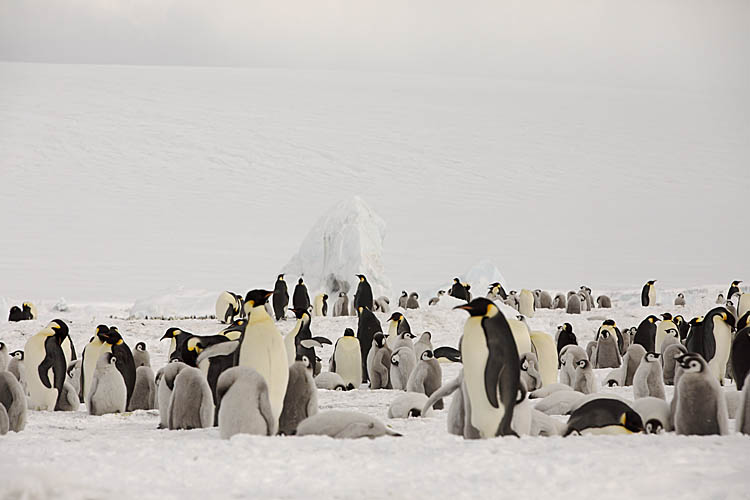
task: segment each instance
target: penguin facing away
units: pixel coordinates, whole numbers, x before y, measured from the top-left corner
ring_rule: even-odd
[[[750,371],[750,327],[746,327],[737,332],[732,344],[731,353],[731,360],[733,371],[737,385],[738,390],[743,390],[744,382],[747,375]]]
[[[359,314],[357,329],[357,338],[361,349],[360,356],[363,361],[362,374],[362,382],[369,382],[369,376],[366,364],[368,354],[375,334],[382,333],[382,328],[380,322],[373,312],[363,307],[358,310]],[[358,386],[359,384],[354,385]]]
[[[27,416],[27,398],[21,385],[14,375],[9,372],[0,371],[0,409],[4,408],[8,419],[8,430],[15,432],[20,432],[25,428]]]
[[[402,291],[398,301],[398,307],[399,307],[405,310],[407,307],[408,295],[406,291]]]
[[[205,376],[198,368],[188,367],[182,368],[175,378],[168,410],[168,426],[169,430],[206,428],[211,427],[214,421],[214,407],[212,393]]]
[[[156,399],[157,397],[154,372],[149,365],[143,365],[136,368],[136,375],[134,389],[130,400],[127,407],[128,411],[143,410],[150,410],[156,408]]]
[[[736,415],[736,428],[738,432],[746,435],[750,434],[750,374],[748,374],[744,380],[743,387],[740,397],[737,414]]]
[[[603,398],[596,398],[580,406],[571,413],[564,436],[568,436],[572,434],[626,434],[643,432],[643,423],[637,412],[627,404],[619,399]]]
[[[284,274],[279,274],[275,283],[272,302],[273,306],[275,320],[278,321],[285,318],[287,309],[289,302],[289,295],[287,285],[284,279]]]
[[[661,357],[663,364],[663,379],[665,385],[674,385],[676,372],[676,358],[687,353],[687,349],[682,344],[678,343],[669,345],[663,352]]]
[[[390,381],[393,389],[406,391],[409,378],[416,367],[417,361],[413,349],[406,346],[402,346],[393,351],[391,357],[391,364],[389,374]]]
[[[441,386],[442,378],[442,371],[439,363],[434,357],[432,350],[425,350],[421,355],[419,361],[407,380],[406,388],[407,392],[422,393],[429,397],[434,392]],[[434,409],[438,410],[443,409],[443,403],[442,399],[435,402]]]
[[[165,429],[169,427],[169,406],[171,401],[175,378],[187,365],[178,361],[172,361],[157,371],[155,383],[157,387],[157,399],[160,421],[158,428]]]
[[[294,289],[292,302],[294,309],[301,309],[308,310],[311,304],[309,294],[306,286],[302,277],[300,277],[297,284]]]
[[[266,381],[257,371],[249,367],[238,366],[227,369],[219,378],[217,386],[217,391],[219,399],[218,420],[219,431],[221,439],[228,439],[237,434],[276,435],[278,427],[278,420],[272,411]]]
[[[343,292],[339,292],[339,297],[335,303],[333,309],[333,317],[349,316],[349,300],[346,292],[341,291]]]

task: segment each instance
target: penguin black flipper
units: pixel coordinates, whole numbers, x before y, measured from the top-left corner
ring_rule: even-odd
[[[645,284],[642,290],[641,299],[642,306],[646,307],[647,306],[649,305],[649,284]]]
[[[716,353],[716,340],[713,331],[713,320],[711,316],[707,316],[702,328],[703,348],[703,354],[704,358],[707,362],[712,360]]]
[[[487,356],[488,360],[485,367],[484,378],[484,384],[485,390],[489,403],[495,408],[499,408],[498,394],[499,390],[499,384],[501,373],[504,367],[502,362],[503,356],[503,350],[500,335],[488,335],[488,328],[483,324],[492,320],[489,317],[482,320],[487,346],[489,351]]]
[[[407,333],[411,333],[412,331],[410,325],[405,317],[404,317],[402,321],[399,324],[397,330],[397,334]]]
[[[116,358],[115,366],[122,376],[126,386],[126,401],[128,405],[135,386],[136,377],[135,368],[135,364],[132,352],[127,344],[123,342],[118,344],[112,345],[111,352]]]
[[[332,341],[325,337],[320,336],[316,336],[309,340],[313,340],[321,344],[326,345],[333,345]]]
[[[234,315],[234,306],[233,304],[229,304],[224,314],[224,317],[223,322],[226,323],[230,323],[233,321]]]
[[[745,378],[750,370],[750,327],[745,327],[737,333],[732,344],[731,353],[731,361],[738,391],[743,390]]]
[[[451,361],[460,363],[461,361],[460,351],[459,350],[449,346],[442,346],[433,350],[433,354],[436,359],[443,358],[449,359]]]
[[[49,369],[53,367],[54,363],[52,358],[48,352],[44,359],[38,366],[38,372],[42,383],[45,387],[49,389],[53,388],[52,384],[49,378],[48,373]]]

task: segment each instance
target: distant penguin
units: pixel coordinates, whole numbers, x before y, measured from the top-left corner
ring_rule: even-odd
[[[16,306],[12,306],[9,311],[8,322],[17,322],[27,320],[26,316],[20,307]]]
[[[747,435],[750,435],[750,374],[748,374],[744,381],[742,392],[741,391],[736,418],[736,428],[737,432]]]
[[[29,339],[24,348],[24,352],[29,400],[28,404],[30,409],[53,411],[62,395],[67,369],[64,352],[61,346],[61,337],[64,331],[58,320],[53,320],[43,329]]]
[[[10,362],[11,358],[8,346],[4,343],[0,341],[0,373],[6,371]]]
[[[542,387],[543,383],[542,378],[539,372],[538,361],[536,354],[532,353],[523,353],[520,358],[521,381],[524,383],[528,391],[533,391]]]
[[[399,296],[398,307],[399,307],[403,309],[407,309],[408,295],[406,291],[402,291],[400,297]]]
[[[275,320],[278,321],[285,318],[289,302],[289,297],[288,288],[285,280],[284,279],[285,274],[279,274],[275,283],[272,302]]]
[[[678,293],[677,296],[674,301],[674,305],[677,306],[685,306],[686,304],[685,298],[683,293]]]
[[[373,337],[372,344],[367,356],[367,366],[370,382],[370,389],[374,390],[391,388],[389,372],[390,372],[390,360],[392,352],[388,347],[385,341],[385,336],[381,333],[376,333]]]
[[[357,311],[362,307],[373,311],[373,294],[371,286],[367,280],[365,275],[361,274],[358,274],[359,283],[354,298],[354,306]]]
[[[568,345],[578,345],[576,336],[570,323],[565,323],[557,327],[556,341],[557,345],[558,358],[563,348]]]
[[[526,289],[522,289],[519,295],[519,312],[528,318],[532,318],[534,315],[534,296],[531,291]]]
[[[168,409],[169,414],[168,425],[169,430],[207,428],[214,426],[214,411],[213,396],[205,375],[198,368],[186,367],[175,376],[171,400]]]
[[[681,344],[678,343],[669,345],[663,352],[661,357],[663,365],[662,369],[663,373],[663,380],[665,385],[674,385],[675,379],[676,358],[683,354],[687,353],[687,349]]]
[[[571,412],[564,435],[568,436],[572,434],[627,434],[643,432],[644,427],[641,418],[633,408],[621,400],[608,398],[596,398],[580,406]]]
[[[653,352],[647,352],[643,358],[634,376],[633,383],[633,393],[635,399],[647,397],[655,397],[666,400],[661,363],[659,359],[660,355]]]
[[[707,313],[703,320],[696,323],[690,332],[686,341],[686,346],[689,352],[699,353],[708,364],[710,370],[722,385],[726,374],[726,368],[729,357],[732,340],[732,330],[735,325],[735,318],[723,307],[716,307]]]
[[[567,307],[567,299],[565,294],[560,292],[561,293],[557,293],[553,301],[553,309],[566,309]]]
[[[317,413],[318,409],[317,390],[312,374],[314,361],[303,355],[299,355],[296,360],[289,368],[289,381],[279,422],[279,434],[292,435],[296,433],[297,425],[304,419]]]
[[[338,298],[333,307],[333,317],[349,316],[349,300],[346,292],[341,291],[343,292],[339,292]]]
[[[375,312],[382,312],[387,314],[390,309],[390,301],[386,296],[381,296],[373,300],[373,306]]]
[[[315,296],[314,303],[313,312],[314,316],[327,316],[327,303],[328,295],[323,293],[322,293]]]
[[[406,308],[407,309],[417,309],[419,308],[419,304],[418,300],[419,296],[416,292],[412,292],[409,296],[407,301]]]
[[[324,435],[338,439],[352,439],[365,437],[374,438],[385,436],[400,436],[400,434],[390,429],[377,418],[367,415],[350,411],[336,410],[328,410],[309,417],[298,424],[297,435],[301,436],[312,435]]]
[[[407,390],[407,384],[409,377],[415,368],[417,363],[416,357],[412,348],[404,346],[394,350],[391,356],[391,365],[389,375],[391,383],[393,389],[398,390]]]
[[[439,363],[434,357],[432,350],[425,350],[421,355],[414,369],[409,376],[406,385],[407,392],[411,392],[422,393],[429,397],[434,392],[440,388],[442,380],[442,371]],[[437,410],[443,409],[443,403],[442,399],[435,403],[433,408]]]
[[[656,349],[656,335],[658,318],[653,315],[648,315],[639,325],[634,339],[634,343],[642,345],[647,352],[654,352]]]
[[[14,375],[21,385],[25,395],[27,392],[27,382],[25,365],[24,360],[24,353],[22,350],[18,350],[11,353],[11,358],[8,364],[7,369],[8,372]]]
[[[433,350],[431,339],[432,335],[429,331],[425,331],[414,344],[415,355],[419,360],[423,352],[427,350]]]
[[[97,362],[88,396],[87,406],[89,414],[98,416],[110,413],[125,413],[127,402],[127,388],[124,380],[116,367],[116,357],[110,352],[103,352],[100,356]]]
[[[33,320],[38,319],[37,309],[33,303],[29,302],[24,302],[22,305],[22,309],[25,315],[25,319],[29,320]]]
[[[644,286],[642,290],[641,297],[641,304],[643,307],[647,307],[656,305],[655,293],[655,289],[654,284],[657,280],[649,280]]]
[[[234,293],[227,291],[222,291],[217,299],[215,307],[216,313],[216,318],[222,323],[230,323],[241,314],[242,308],[242,304]]]
[[[595,306],[593,297],[592,296],[592,291],[589,287],[585,286],[580,286],[580,293],[585,297],[587,310],[593,310]]]
[[[723,294],[721,293],[719,293],[715,302],[716,304],[723,305],[725,304],[726,300]]]
[[[136,368],[143,366],[151,367],[150,359],[150,355],[147,349],[145,342],[138,342],[135,347],[133,354],[134,363]]]
[[[699,354],[689,353],[677,358],[683,371],[676,386],[673,420],[675,431],[678,435],[728,435],[728,413],[725,398],[716,376],[712,374],[707,363]]]
[[[599,308],[610,308],[612,307],[611,298],[605,295],[600,295],[596,300],[597,304]]]
[[[595,369],[603,368],[617,368],[621,366],[621,357],[616,336],[611,330],[605,329],[600,329],[598,336],[598,340],[596,344],[596,350],[592,362]]]
[[[346,385],[342,377],[337,373],[328,371],[330,372],[323,372],[314,378],[317,389],[343,391],[349,390]]]
[[[278,427],[278,420],[272,411],[267,384],[263,376],[251,367],[237,366],[228,369],[222,373],[218,380],[217,389],[219,400],[218,418],[219,434],[222,439],[228,439],[237,434],[266,435],[276,435]]]
[[[552,309],[552,298],[550,294],[546,291],[540,290],[535,290],[535,296],[538,300],[539,304],[539,308],[548,309]]]
[[[740,280],[736,280],[731,283],[726,297],[728,301],[729,300],[732,300],[735,294],[737,294],[741,293],[739,286],[742,281]]]
[[[0,409],[4,408],[8,419],[8,430],[15,432],[19,432],[23,430],[26,424],[27,400],[25,393],[19,381],[11,373],[0,371]]]
[[[184,369],[188,366],[181,362],[176,361],[168,363],[157,372],[155,381],[157,388],[157,401],[160,419],[159,428],[166,429],[169,425],[169,406],[171,401],[175,377]]]
[[[643,397],[645,398],[636,399],[632,404],[633,409],[639,414],[644,425],[644,429],[647,434],[658,434],[663,431],[670,432],[673,430],[671,424],[670,407],[663,399],[652,397]]]
[[[449,295],[458,299],[468,301],[469,299],[469,293],[465,286],[461,282],[458,278],[454,278],[453,283],[449,292]]]
[[[373,338],[376,333],[382,333],[382,328],[380,322],[374,313],[369,309],[362,307],[359,311],[359,316],[357,326],[357,338],[361,349],[360,356],[363,362],[362,371],[362,382],[367,382],[369,379],[366,363],[368,353],[371,346]],[[356,383],[355,387],[360,385]]]
[[[580,314],[582,309],[582,302],[586,299],[584,299],[577,294],[573,294],[567,298],[566,314]]]
[[[559,374],[559,379],[560,383],[572,387],[575,380],[575,370],[577,362],[583,359],[588,359],[587,355],[584,349],[577,345],[570,345],[563,347],[560,353],[560,360],[561,366]]]
[[[500,282],[494,282],[489,285],[488,295],[487,293],[487,298],[491,300],[504,300],[508,298],[508,294],[503,287]]]
[[[292,302],[295,309],[301,309],[308,310],[311,304],[309,294],[306,286],[302,277],[300,277],[297,284],[294,289]]]
[[[746,327],[736,333],[731,349],[731,363],[738,390],[742,390],[745,379],[750,370],[750,327]]]
[[[353,389],[358,388],[363,379],[362,368],[362,351],[360,347],[360,341],[355,337],[354,332],[351,328],[347,328],[343,336],[338,339],[335,344],[334,351],[331,358],[331,371],[337,373],[342,377],[348,388]]]
[[[573,385],[573,390],[585,394],[591,394],[597,392],[595,376],[590,362],[588,360],[582,359],[576,363],[575,373],[575,377]]]
[[[445,295],[446,292],[443,290],[439,290],[436,296],[431,298],[428,303],[429,306],[433,306],[438,304],[443,295]]]
[[[422,413],[428,398],[424,393],[407,392],[398,395],[389,406],[387,414],[388,418],[398,418],[427,417],[433,415],[432,406],[428,407],[426,413]]]
[[[151,410],[157,407],[156,402],[157,396],[154,373],[149,365],[142,365],[136,368],[136,376],[134,389],[127,407],[128,411],[143,410]]]
[[[410,325],[404,316],[399,312],[394,312],[391,316],[388,321],[387,342],[390,349],[394,350],[398,339],[398,335],[405,332],[411,332],[411,328]]]

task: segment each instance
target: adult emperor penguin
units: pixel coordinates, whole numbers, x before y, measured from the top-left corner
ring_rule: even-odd
[[[673,323],[677,326],[679,334],[679,338],[680,342],[684,342],[687,337],[690,327],[689,322],[685,320],[685,318],[681,315],[677,315],[672,318]]]
[[[500,435],[517,435],[511,427],[515,405],[525,397],[519,398],[519,392],[525,393],[520,381],[520,367],[519,350],[508,322],[503,314],[494,303],[485,298],[478,298],[465,305],[456,308],[468,311],[470,316],[465,325],[460,348],[464,371],[464,378],[471,407],[471,423],[479,432],[481,437],[488,438]]]
[[[391,388],[389,373],[390,369],[392,351],[388,347],[385,341],[385,336],[381,333],[376,333],[373,337],[372,345],[367,356],[367,370],[370,381],[370,389],[374,390]]]
[[[62,395],[66,374],[66,367],[65,357],[61,344],[63,329],[59,320],[53,320],[43,329],[29,339],[24,348],[25,363],[27,379],[27,388],[29,395],[29,408],[33,410],[41,410],[54,411]]]
[[[407,332],[411,332],[411,328],[410,325],[402,313],[397,311],[392,314],[388,321],[387,343],[390,349],[393,350],[400,334]]]
[[[655,352],[661,352],[661,348],[662,344],[668,336],[679,340],[679,331],[670,314],[665,313],[662,320],[657,325],[655,336]]]
[[[377,333],[382,333],[382,328],[380,322],[372,311],[362,306],[358,311],[359,314],[357,330],[357,338],[359,342],[361,351],[360,355],[363,362],[362,373],[363,378],[361,382],[367,382],[369,378],[366,365],[367,355],[372,344],[373,337]]]
[[[338,298],[333,307],[333,317],[349,316],[349,300],[346,292],[340,291],[338,297]]]
[[[710,371],[707,362],[697,353],[689,353],[678,358],[682,372],[676,387],[673,418],[675,430],[678,435],[710,435],[715,434],[724,435],[728,434],[728,414],[725,397],[717,379]]]
[[[565,323],[557,327],[556,340],[558,356],[566,345],[578,345],[577,338],[570,323]]]
[[[690,352],[699,353],[708,363],[708,367],[722,385],[725,377],[727,364],[732,340],[732,329],[735,324],[735,318],[723,307],[716,307],[707,313],[703,320],[699,322],[692,328],[686,342],[686,346]]]
[[[633,390],[634,398],[638,399],[646,397],[655,397],[666,400],[665,390],[663,380],[662,366],[659,359],[660,355],[653,352],[647,352],[642,359],[633,379]]]
[[[328,294],[322,293],[315,296],[314,302],[313,313],[316,316],[327,316],[328,305],[327,304]]]
[[[212,393],[205,376],[198,368],[186,367],[177,374],[174,380],[172,395],[169,406],[168,428],[172,430],[205,428],[212,427],[214,420],[214,406]]]
[[[402,291],[398,301],[398,307],[405,309],[407,308],[408,296],[408,295],[406,291]]]
[[[677,306],[684,306],[686,305],[686,301],[683,293],[678,293],[677,296],[674,301],[674,305]]]
[[[265,378],[251,367],[231,367],[220,375],[218,382],[217,389],[219,399],[218,420],[219,431],[221,439],[228,439],[237,434],[268,435],[276,435],[278,427],[278,419],[274,415],[271,407],[268,389]]]
[[[531,318],[534,316],[534,295],[530,290],[526,289],[522,289],[519,296],[519,312],[526,317]]]
[[[729,300],[732,300],[735,294],[737,294],[741,293],[739,286],[742,281],[740,280],[736,280],[731,283],[726,297],[728,301]]]
[[[294,289],[292,302],[294,308],[299,309],[303,309],[307,310],[310,306],[310,299],[308,291],[306,286],[302,277],[300,277],[297,284]]]
[[[9,430],[15,432],[19,432],[25,428],[26,423],[27,401],[26,395],[19,381],[11,373],[0,371],[0,408],[6,411],[8,418]]]
[[[409,296],[407,301],[406,308],[407,309],[418,309],[419,307],[419,303],[418,301],[419,297],[417,293],[416,292],[412,292]]]
[[[304,355],[298,355],[296,360],[289,368],[289,381],[283,409],[279,423],[279,433],[289,435],[295,434],[297,426],[304,419],[317,413],[318,409],[317,394],[317,389],[312,375],[314,363]]]
[[[74,362],[77,358],[75,347],[69,334],[69,326],[62,320],[56,318],[55,322],[59,328],[56,330],[56,334],[64,353],[66,362],[66,368],[73,360]]]
[[[495,300],[499,299],[503,300],[507,299],[508,295],[502,286],[500,282],[494,282],[489,285],[488,295],[487,293],[487,298],[491,300]]]
[[[330,345],[333,343],[328,339],[320,336],[313,337],[310,329],[311,319],[309,312],[305,310],[297,309],[293,309],[297,321],[293,329],[284,338],[284,344],[287,356],[289,367],[293,364],[298,355],[304,355],[311,360],[316,360],[316,354],[315,347],[321,347],[325,344]],[[313,365],[314,369],[313,376],[316,376],[320,370]]]
[[[750,325],[738,331],[732,344],[731,353],[731,361],[734,375],[738,390],[742,390],[745,378],[750,371]]]
[[[439,362],[435,359],[432,350],[426,350],[421,355],[415,368],[411,373],[407,381],[406,388],[407,392],[412,392],[425,394],[428,398],[434,392],[440,388],[442,380],[442,371]],[[443,400],[441,399],[434,404],[433,408],[437,410],[443,409]]]
[[[105,335],[106,341],[110,346],[109,351],[116,357],[116,367],[123,377],[127,390],[127,403],[129,403],[131,397],[135,386],[136,371],[134,359],[131,351],[129,347],[124,341],[116,326],[110,326]]]
[[[342,336],[336,342],[331,360],[331,371],[339,374],[344,380],[348,388],[353,389],[358,388],[363,379],[362,366],[362,352],[359,341],[351,328],[347,328]]]
[[[453,283],[449,292],[449,295],[458,299],[463,300],[469,301],[469,293],[467,289],[463,283],[457,277],[453,279]]]
[[[658,318],[653,315],[648,315],[639,325],[633,343],[642,345],[647,352],[655,352],[656,348],[656,335]]]
[[[642,290],[641,297],[641,303],[643,307],[653,306],[656,305],[655,294],[655,290],[654,283],[658,280],[649,280],[644,286]]]
[[[354,298],[354,306],[357,311],[360,311],[360,307],[368,309],[371,311],[373,310],[373,294],[371,286],[367,280],[365,275],[361,274],[357,274],[359,282]]]
[[[239,316],[242,310],[242,305],[238,298],[234,293],[227,291],[223,291],[218,296],[215,307],[216,313],[216,318],[222,323],[230,323],[234,321],[235,317]]]
[[[284,279],[284,274],[279,274],[275,283],[272,302],[276,322],[286,317],[286,312],[289,302],[289,295],[287,285]]]
[[[744,381],[742,392],[741,392],[736,415],[736,428],[737,432],[747,435],[750,435],[750,374],[748,374]]]
[[[628,434],[642,432],[644,428],[642,420],[636,411],[622,400],[608,398],[597,398],[583,404],[572,412],[567,424],[567,428],[564,435],[568,436],[572,434]]]
[[[247,325],[243,334],[239,341],[239,347],[237,351],[237,365],[253,367],[266,381],[268,386],[270,403],[273,411],[274,419],[278,420],[281,413],[289,374],[288,369],[289,365],[282,336],[272,319],[265,310],[265,303],[274,292],[256,289],[248,292],[245,302],[249,313]]]
[[[742,293],[738,299],[737,312],[738,318],[741,318],[747,314],[750,310],[750,293]]]

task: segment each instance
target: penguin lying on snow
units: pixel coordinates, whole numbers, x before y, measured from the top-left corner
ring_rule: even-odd
[[[634,401],[632,404],[633,409],[639,414],[644,424],[644,429],[647,434],[657,434],[663,431],[668,432],[672,431],[670,415],[670,408],[664,399],[653,397],[644,397]]]
[[[342,439],[348,439],[365,437],[374,438],[385,436],[400,436],[402,435],[392,430],[377,418],[367,415],[349,411],[329,410],[309,417],[301,422],[297,428],[297,436],[316,435],[326,435],[333,438]]]
[[[617,399],[603,398],[596,398],[580,406],[571,413],[564,436],[568,436],[572,434],[626,434],[643,432],[643,422],[637,412],[627,404]]]
[[[428,417],[433,415],[432,406],[428,407],[426,413],[422,413],[424,407],[429,398],[423,393],[407,392],[396,397],[391,403],[388,409],[388,418]]]
[[[352,390],[346,384],[343,378],[338,374],[334,372],[323,372],[314,378],[314,381],[318,389],[342,391]]]

